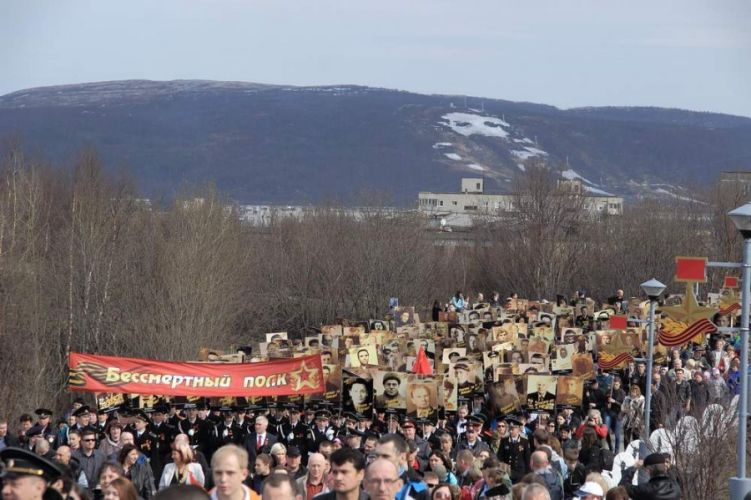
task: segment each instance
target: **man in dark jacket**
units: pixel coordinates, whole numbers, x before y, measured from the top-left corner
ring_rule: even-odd
[[[649,474],[650,478],[646,484],[632,485],[633,476],[637,471],[639,464],[637,461],[637,466],[628,468],[624,471],[620,483],[627,491],[630,498],[634,500],[678,500],[682,498],[680,487],[676,481],[667,475],[668,467],[666,463],[666,456],[661,453],[653,453],[646,457],[643,464]]]
[[[497,456],[500,461],[509,465],[510,469],[510,476],[513,482],[517,482],[530,471],[529,467],[530,461],[530,447],[527,439],[521,436],[521,422],[512,418],[507,418],[506,420],[510,427],[510,432],[509,436],[502,439],[500,445]]]

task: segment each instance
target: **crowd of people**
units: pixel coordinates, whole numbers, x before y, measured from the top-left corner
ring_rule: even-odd
[[[620,291],[595,309],[580,296],[550,304],[522,302],[515,296],[501,301],[496,293],[488,302],[480,295],[473,303],[458,292],[448,304],[435,303],[430,322],[420,322],[415,310],[396,310],[373,329],[361,326],[356,341],[338,342],[347,336],[347,322],[332,342],[326,339],[331,327],[303,342],[305,348],[320,349],[326,365],[344,371],[336,385],[329,378],[322,397],[253,401],[234,398],[234,403],[161,401],[150,407],[89,408],[81,398],[57,418],[45,407],[10,421],[0,417],[0,459],[3,464],[3,498],[38,498],[28,492],[59,491],[64,498],[167,498],[178,489],[183,498],[204,493],[212,498],[427,499],[681,499],[672,455],[656,448],[640,455],[633,443],[643,437],[647,365],[639,357],[645,336],[637,323],[628,325],[639,333],[634,359],[606,371],[596,367],[603,332],[611,336],[606,317],[589,311],[607,310],[609,315],[625,313],[632,307]],[[650,429],[673,429],[681,419],[699,417],[709,404],[727,406],[739,390],[738,361],[732,339],[718,334],[671,349],[655,346]],[[417,356],[429,354],[434,375],[405,380],[405,358],[391,358],[394,342],[411,343]],[[570,346],[574,354],[589,356],[591,366],[577,375],[575,365],[562,365],[557,355]],[[274,337],[265,348],[281,355],[290,348]],[[556,391],[544,383],[540,376],[555,376],[561,382]],[[541,342],[540,352],[528,347]]]

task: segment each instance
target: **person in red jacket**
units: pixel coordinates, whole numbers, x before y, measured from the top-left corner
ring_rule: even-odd
[[[585,426],[592,426],[596,432],[598,437],[602,439],[606,439],[608,435],[608,427],[602,422],[602,418],[599,410],[594,409],[589,411],[587,419],[579,425],[574,434],[577,439],[582,439]]]

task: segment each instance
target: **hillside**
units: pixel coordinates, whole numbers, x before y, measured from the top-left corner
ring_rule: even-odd
[[[747,170],[751,164],[751,118],[659,108],[582,108],[563,110],[544,105],[458,96],[428,95],[360,86],[296,87],[234,82],[192,81],[121,81],[29,89],[0,96],[0,136],[20,137],[25,147],[57,163],[68,163],[82,147],[95,147],[111,169],[128,168],[148,196],[174,193],[183,182],[214,181],[220,189],[242,203],[303,203],[335,198],[357,203],[351,196],[365,190],[388,191],[399,205],[413,204],[419,190],[456,191],[462,176],[485,176],[487,190],[505,191],[527,158],[543,158],[569,176],[583,176],[593,192],[603,191],[631,196],[648,193],[686,194],[682,187],[713,182],[721,170]]]

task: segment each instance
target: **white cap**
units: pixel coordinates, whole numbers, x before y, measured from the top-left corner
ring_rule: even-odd
[[[579,490],[575,492],[575,496],[579,497],[583,497],[587,495],[591,495],[600,497],[604,497],[604,492],[602,488],[597,482],[587,481],[581,486]]]

